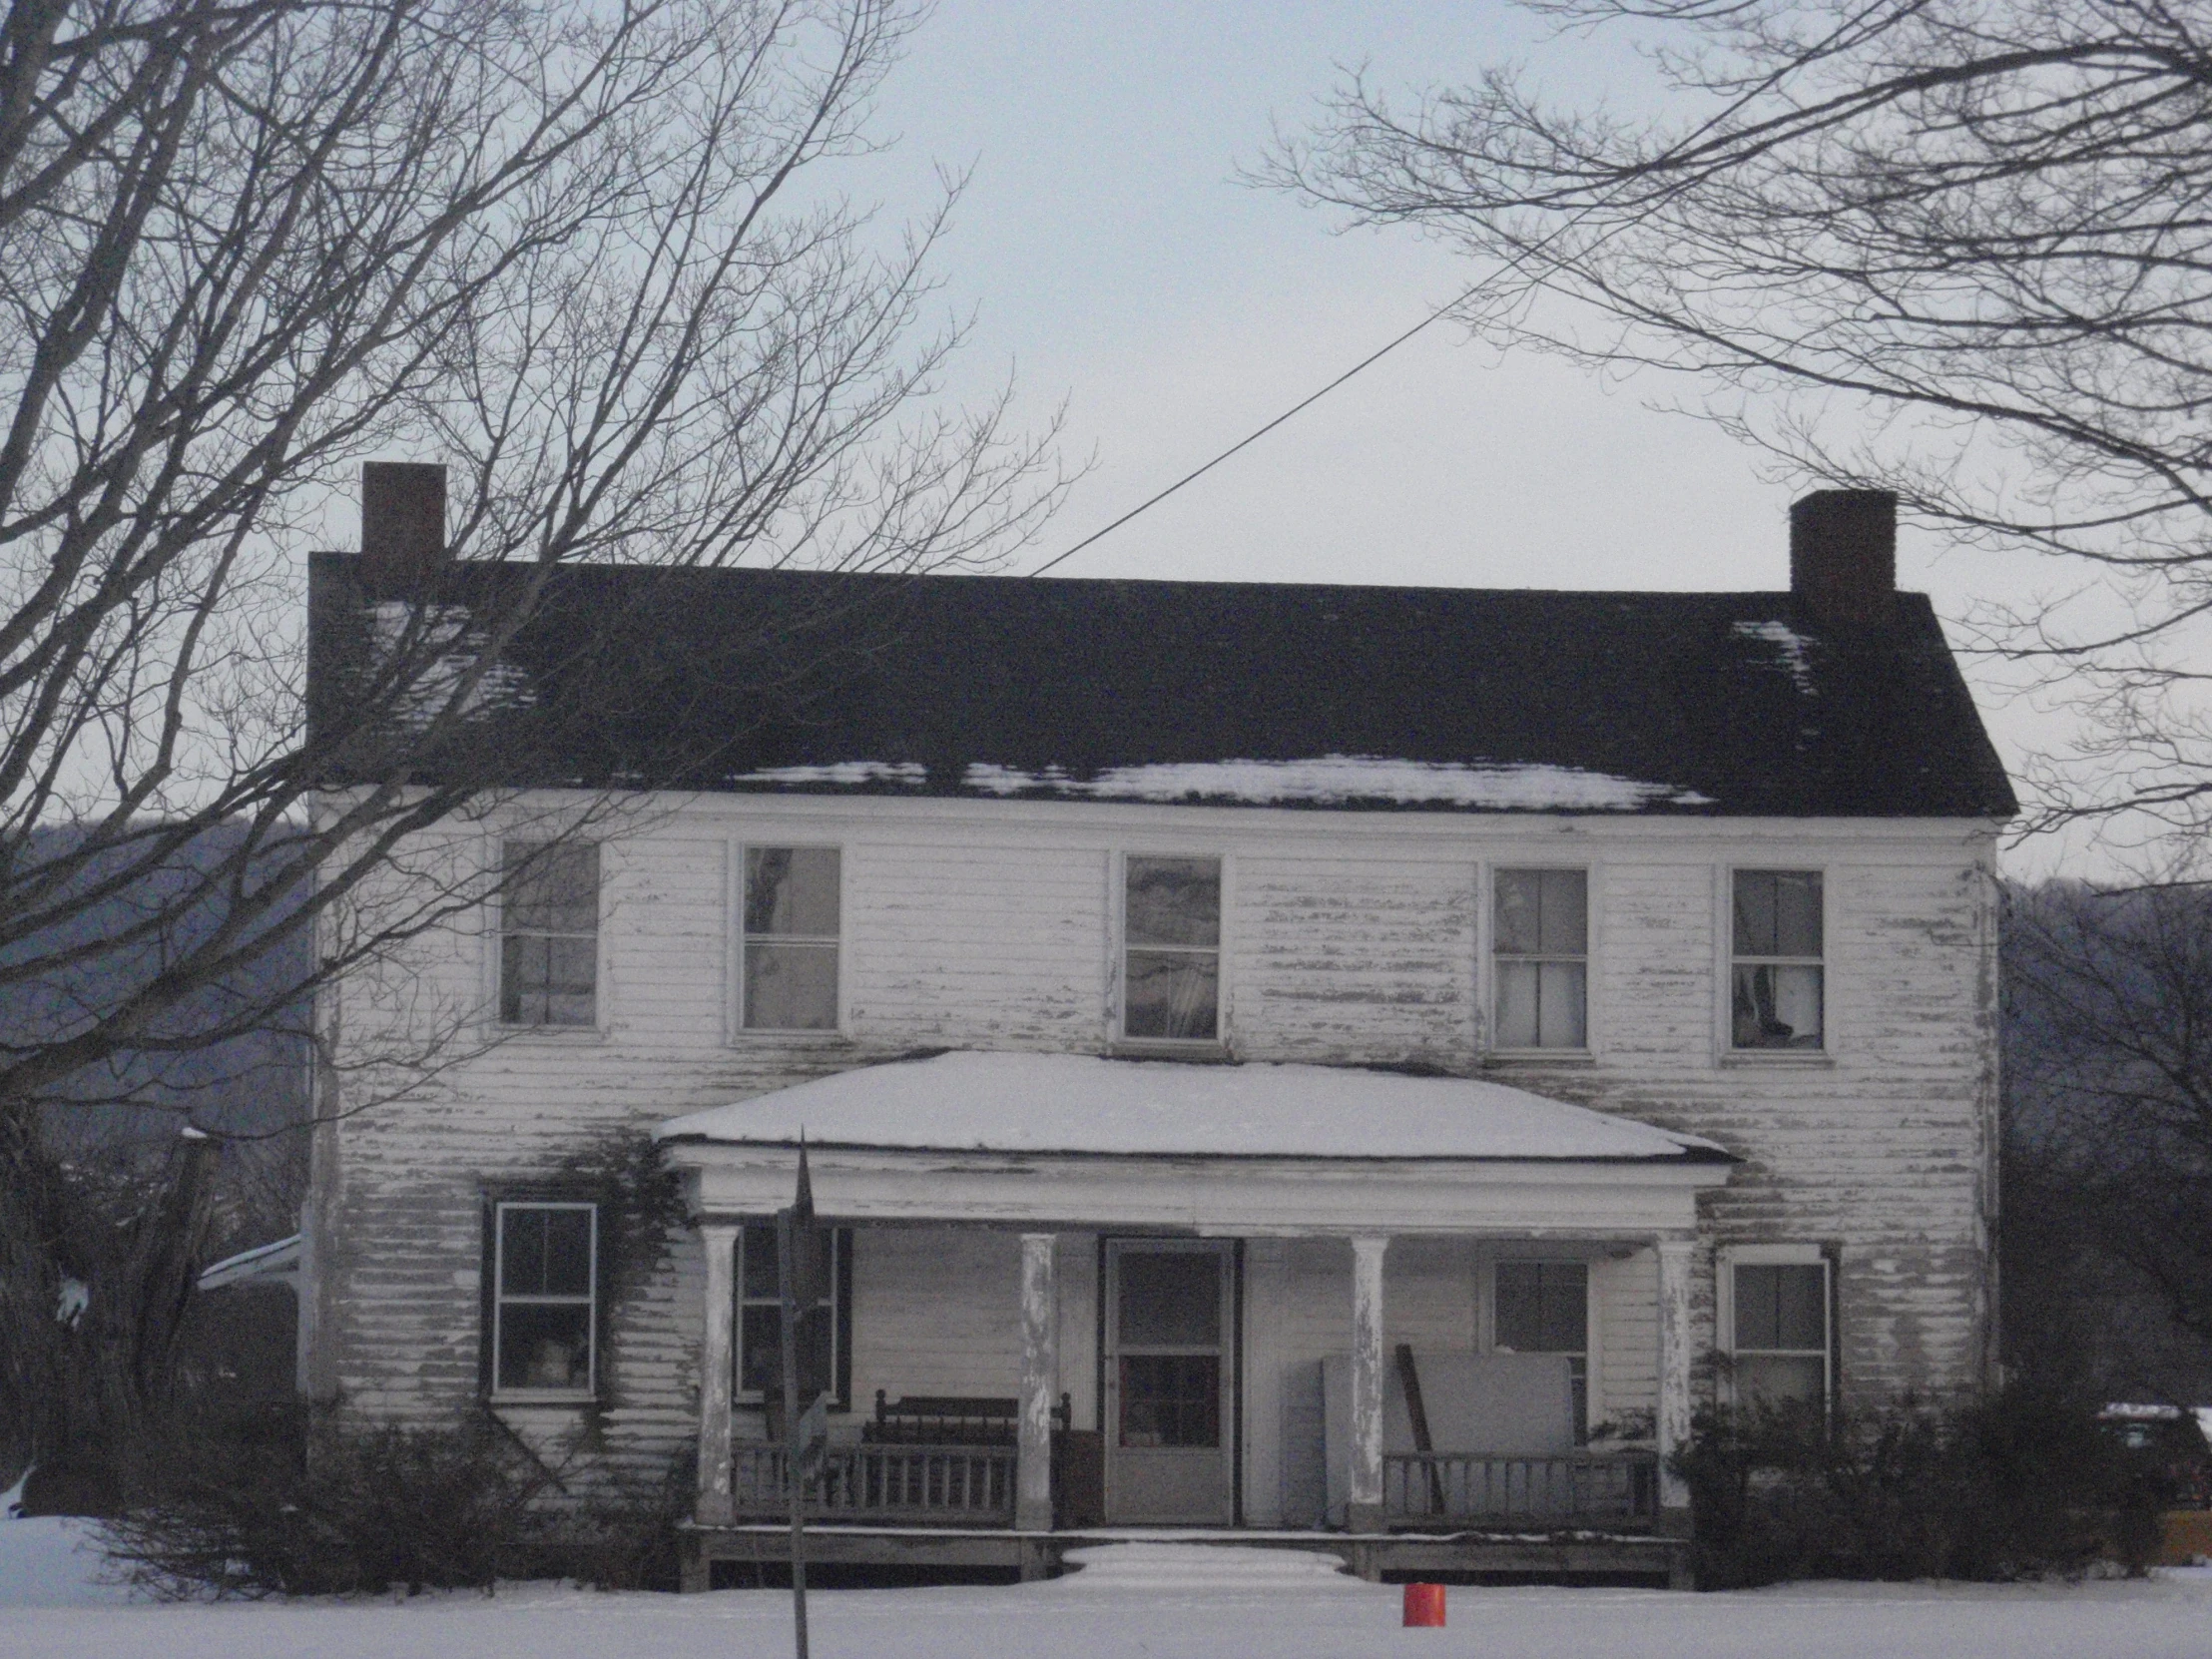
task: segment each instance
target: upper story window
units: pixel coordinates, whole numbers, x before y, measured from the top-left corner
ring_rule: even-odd
[[[1217,858],[1130,856],[1125,862],[1123,1037],[1138,1040],[1213,1041],[1219,1037],[1221,906],[1221,861]]]
[[[1578,1444],[1588,1438],[1588,1267],[1582,1262],[1539,1261],[1509,1261],[1496,1264],[1493,1333],[1495,1348],[1510,1353],[1564,1355],[1569,1361],[1572,1426]]]
[[[1831,1388],[1830,1264],[1807,1248],[1763,1247],[1748,1259],[1724,1258],[1730,1293],[1729,1347],[1734,1390],[1737,1400],[1801,1401],[1826,1405]],[[1806,1258],[1793,1261],[1759,1260],[1760,1255],[1794,1255]]]
[[[751,846],[744,851],[744,881],[741,1022],[743,1029],[796,1031],[836,1030],[838,1022],[841,854],[834,846]]]
[[[594,843],[516,842],[503,847],[503,894],[501,903],[500,1018],[506,1024],[526,1026],[588,1027],[597,1023],[596,980],[600,899],[600,848]]]
[[[1824,948],[1823,877],[1819,871],[1739,869],[1733,873],[1732,1047],[1739,1049],[1779,1048],[1820,1049],[1824,1044]]]
[[[1495,1046],[1506,1049],[1581,1049],[1587,1047],[1587,872],[1579,869],[1499,869],[1494,890]]]
[[[495,1393],[590,1396],[596,1384],[598,1207],[588,1202],[500,1202],[494,1206],[491,1382]]]

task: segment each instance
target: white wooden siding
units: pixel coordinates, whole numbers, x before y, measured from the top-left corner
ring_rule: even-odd
[[[1235,867],[1225,928],[1229,1050],[1240,1058],[1480,1068],[1488,967],[1479,948],[1486,873],[1500,864],[1580,862],[1592,869],[1592,1055],[1558,1063],[1518,1060],[1491,1073],[1528,1089],[1719,1139],[1746,1161],[1706,1208],[1695,1348],[1711,1347],[1712,1243],[1813,1242],[1837,1251],[1846,1392],[1968,1383],[1987,1360],[1986,1245],[1994,1198],[1994,911],[1990,831],[1975,825],[1509,818],[794,798],[720,798],[673,805],[607,843],[599,1029],[582,1033],[461,1029],[451,1064],[388,1105],[371,1096],[401,1074],[359,1068],[377,1049],[489,1005],[497,938],[465,920],[421,940],[402,964],[356,980],[319,1012],[348,1063],[321,1084],[322,1111],[366,1109],[325,1130],[315,1159],[316,1388],[367,1415],[430,1420],[466,1406],[477,1389],[480,1194],[489,1186],[540,1179],[591,1138],[923,1046],[1100,1051],[1111,1032],[1113,859],[1128,846],[1227,851]],[[855,1307],[855,1391],[1010,1392],[1017,1355],[1017,1244],[1009,1235],[912,1233],[862,1250]],[[749,1035],[731,1030],[732,849],[747,840],[831,842],[842,847],[846,1031]],[[1726,959],[1719,896],[1735,864],[1818,865],[1830,873],[1827,991],[1836,1044],[1813,1060],[1721,1052]],[[691,1241],[679,1238],[615,1313],[598,1434],[644,1458],[676,1449],[691,1433],[701,1273]],[[1349,1317],[1342,1244],[1290,1241],[1257,1254],[1251,1320],[1268,1322],[1282,1363],[1343,1349]],[[1648,1255],[1597,1264],[1601,1412],[1650,1403]],[[1472,1341],[1474,1303],[1423,1273],[1391,1297],[1390,1340],[1460,1347]],[[1007,1290],[955,1318],[942,1311],[945,1256]],[[1063,1387],[1088,1390],[1093,1339],[1062,1320]],[[425,846],[429,863],[461,864],[497,843],[474,830]],[[1063,1290],[1089,1273],[1073,1243],[1062,1248]],[[1435,1251],[1456,1247],[1400,1243],[1391,1274]]]

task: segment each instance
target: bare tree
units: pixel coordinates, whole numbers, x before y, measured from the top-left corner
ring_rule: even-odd
[[[586,559],[686,570],[737,563],[886,573],[983,565],[1024,537],[1058,498],[1048,441],[1009,430],[1004,397],[975,413],[941,408],[932,383],[960,331],[926,324],[938,216],[885,240],[843,198],[873,92],[917,18],[903,0],[19,0],[0,29],[0,1413],[62,1431],[54,1400],[97,1356],[65,1334],[99,1325],[55,1317],[69,1281],[70,1192],[50,1131],[57,1110],[142,1093],[160,1065],[301,1017],[313,990],[482,900],[486,874],[421,866],[387,879],[410,836],[483,805],[515,776],[512,757],[471,735],[559,568]],[[329,494],[379,451],[453,460],[460,469],[447,537],[460,569],[522,570],[461,625],[426,592],[377,614],[390,623],[342,706],[303,708],[303,550]],[[795,673],[808,618],[764,618],[763,673]]]
[[[2187,832],[2212,823],[2212,711],[2201,655],[2212,576],[2212,38],[2202,6],[2133,0],[1527,0],[1568,33],[1625,33],[1642,47],[1666,92],[1657,117],[1554,106],[1513,67],[1400,106],[1361,75],[1337,91],[1314,138],[1280,143],[1261,177],[1374,224],[1411,226],[1454,242],[1488,276],[1459,310],[1471,328],[1594,364],[1655,366],[1695,377],[1706,411],[1772,452],[1784,470],[1846,486],[1893,487],[1924,520],[1993,543],[2027,546],[2074,560],[2080,601],[1993,606],[1986,638],[2069,687],[2095,719],[2080,753],[2039,763],[2043,826],[2137,808]]]
[[[2212,1373],[2212,890],[2187,881],[2109,893],[2071,882],[2050,882],[2010,893],[2005,940],[2007,991],[2004,1272],[2022,1358],[2090,1365],[2099,1383],[2193,1395]]]

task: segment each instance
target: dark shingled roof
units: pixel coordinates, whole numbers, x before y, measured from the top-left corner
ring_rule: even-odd
[[[705,571],[585,566],[556,571],[506,653],[480,741],[425,760],[425,778],[489,769],[506,785],[629,785],[775,792],[1161,800],[1407,810],[1628,810],[1679,815],[2008,818],[2016,803],[1926,597],[1901,594],[1893,627],[1825,632],[1796,613],[1788,593],[1625,593]],[[314,557],[309,721],[325,735],[374,667],[373,605],[357,554]],[[459,563],[439,577],[437,602],[495,619],[532,578],[529,566]],[[331,782],[371,776],[395,749],[339,749]],[[1320,768],[1212,765],[1324,761]]]

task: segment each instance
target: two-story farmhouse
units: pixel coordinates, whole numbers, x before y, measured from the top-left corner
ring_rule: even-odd
[[[1787,593],[1577,593],[570,568],[504,654],[481,715],[518,788],[418,846],[397,880],[513,870],[505,889],[330,998],[306,1254],[302,1376],[361,1419],[435,1421],[484,1407],[533,1443],[634,1470],[698,1459],[695,1561],[780,1559],[785,1492],[774,1211],[790,1202],[802,1135],[835,1262],[802,1331],[803,1389],[832,1395],[832,1450],[808,1494],[832,1559],[1040,1565],[1056,1539],[1141,1524],[1341,1534],[1364,1566],[1528,1565],[1483,1529],[1589,1532],[1568,1564],[1617,1568],[1678,1526],[1683,1493],[1662,1467],[1700,1401],[1759,1393],[1829,1401],[1976,1386],[1991,1367],[1996,1065],[1996,835],[2015,804],[1926,598],[1894,592],[1894,501],[1830,491],[1793,511]],[[403,516],[313,566],[313,697],[338,699],[414,606],[465,627],[526,571],[437,560],[435,513],[409,553]],[[577,1160],[621,1129],[650,1131],[682,1178],[684,1220],[643,1249]],[[438,1019],[449,1046],[401,1099],[360,1111],[376,1070],[344,1059]]]

